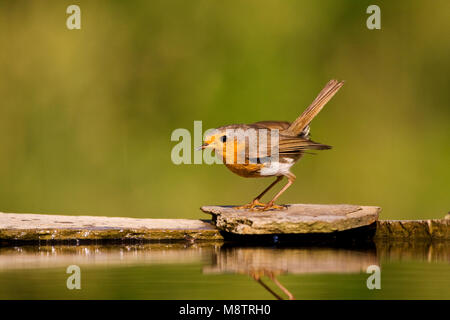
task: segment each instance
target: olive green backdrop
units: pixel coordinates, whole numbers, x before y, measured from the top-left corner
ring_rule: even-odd
[[[207,204],[244,204],[269,184],[272,179],[242,179],[219,165],[174,165],[169,156],[175,143],[169,140],[175,128],[193,129],[193,120],[202,120],[205,129],[232,123],[243,123],[261,120],[292,120],[302,112],[330,78],[344,79],[347,83],[312,124],[312,139],[335,146],[332,150],[306,157],[292,169],[299,179],[280,199],[284,203],[349,203],[383,206],[382,218],[424,218],[441,217],[449,210],[450,170],[449,88],[450,56],[448,1],[298,1],[294,0],[185,1],[0,1],[0,211],[145,217],[152,218],[206,218],[197,208]],[[81,6],[82,30],[66,29],[66,9],[71,3]],[[381,6],[381,30],[368,30],[366,9],[371,3]]]

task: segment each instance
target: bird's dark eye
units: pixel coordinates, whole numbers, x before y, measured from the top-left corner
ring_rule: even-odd
[[[220,137],[220,141],[224,143],[225,141],[226,143],[227,137],[225,135]]]

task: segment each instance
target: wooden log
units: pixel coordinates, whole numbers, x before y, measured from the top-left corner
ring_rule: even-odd
[[[376,240],[400,240],[404,239],[427,240],[450,240],[450,219],[446,218],[442,219],[416,220],[382,220],[377,222],[377,227],[375,237]]]

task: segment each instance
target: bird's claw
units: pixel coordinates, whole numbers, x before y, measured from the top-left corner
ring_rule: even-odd
[[[269,203],[265,205],[262,209],[262,211],[280,210],[283,210],[287,208],[286,206],[278,205],[276,205],[272,203]]]
[[[256,199],[251,202],[242,206],[238,206],[234,208],[237,209],[247,209],[254,210],[252,209],[258,210],[259,208],[257,207],[265,207],[267,204],[259,202],[260,201]]]
[[[286,206],[278,205],[269,202],[267,204],[259,202],[259,200],[253,200],[252,202],[244,205],[235,207],[235,209],[246,209],[258,211],[264,211],[279,210],[283,210],[287,208]]]

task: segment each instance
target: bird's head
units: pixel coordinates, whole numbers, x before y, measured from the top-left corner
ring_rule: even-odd
[[[213,150],[218,157],[224,159],[228,163],[237,163],[242,160],[245,155],[248,148],[249,140],[253,142],[257,139],[248,136],[248,127],[244,125],[231,125],[223,127],[217,128],[206,134],[203,144],[197,150],[208,149]],[[256,134],[256,131],[252,131]]]
[[[227,143],[227,133],[225,128],[217,128],[219,129],[215,129],[210,133],[206,134],[205,137],[203,144],[199,147],[196,149],[200,150],[207,149],[212,149],[217,152],[222,153],[224,153],[226,149]]]

